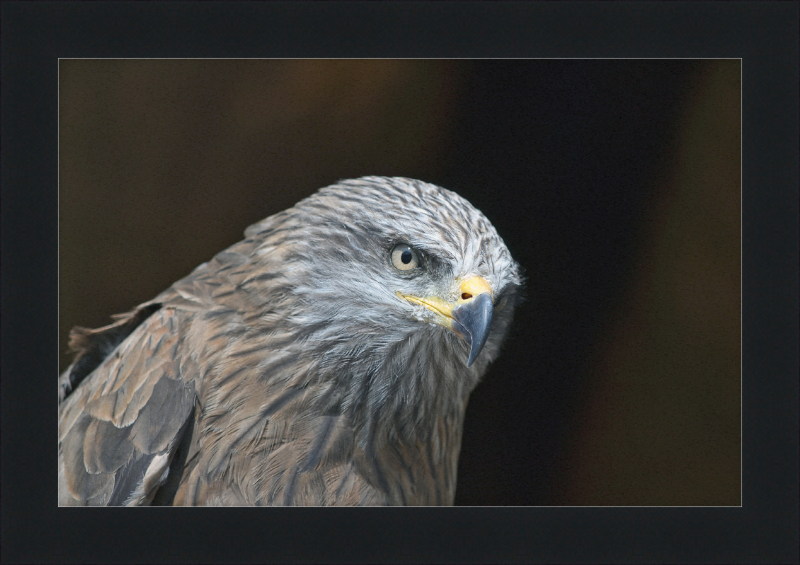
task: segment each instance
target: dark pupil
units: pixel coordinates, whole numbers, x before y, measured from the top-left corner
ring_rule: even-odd
[[[406,249],[401,255],[401,260],[403,264],[407,264],[411,262],[412,258],[412,254],[410,250]]]

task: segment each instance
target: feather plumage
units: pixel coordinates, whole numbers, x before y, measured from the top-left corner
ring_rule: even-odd
[[[445,189],[410,179],[367,177],[333,184],[297,204],[246,229],[245,240],[220,253],[158,296],[103,329],[74,331],[72,345],[78,352],[74,364],[59,378],[59,504],[289,505],[386,504],[453,504],[463,419],[468,396],[498,352],[509,325],[521,282],[520,269],[487,219],[461,197]],[[492,288],[495,311],[488,340],[472,366],[466,367],[469,346],[450,330],[430,322],[424,309],[400,298],[397,292],[458,300],[457,280],[477,275]],[[425,265],[411,274],[393,268],[388,255],[396,242],[411,244],[425,259]]]

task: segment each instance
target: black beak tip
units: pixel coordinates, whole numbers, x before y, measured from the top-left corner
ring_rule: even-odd
[[[458,326],[457,331],[470,346],[470,352],[466,365],[470,368],[482,350],[488,338],[491,326],[493,310],[492,300],[490,294],[481,294],[473,300],[454,309],[452,315]]]

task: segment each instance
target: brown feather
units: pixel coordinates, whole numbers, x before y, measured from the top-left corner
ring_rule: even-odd
[[[438,248],[440,263],[431,262],[433,285],[478,272],[506,290],[497,304],[511,304],[519,278],[516,265],[486,219],[456,195],[417,181],[372,178],[343,182],[247,229],[245,240],[220,253],[150,301],[97,330],[77,328],[70,334],[76,362],[59,378],[59,505],[140,504],[209,505],[428,505],[453,504],[463,419],[469,393],[497,352],[510,320],[511,307],[496,310],[497,329],[473,367],[464,366],[468,347],[451,332],[416,319],[391,285],[412,284],[391,269],[385,242],[418,240],[432,257]]]

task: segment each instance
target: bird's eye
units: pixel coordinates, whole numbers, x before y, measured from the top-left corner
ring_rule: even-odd
[[[391,261],[394,267],[402,271],[407,271],[418,267],[420,263],[418,252],[406,244],[398,244],[391,250]]]

